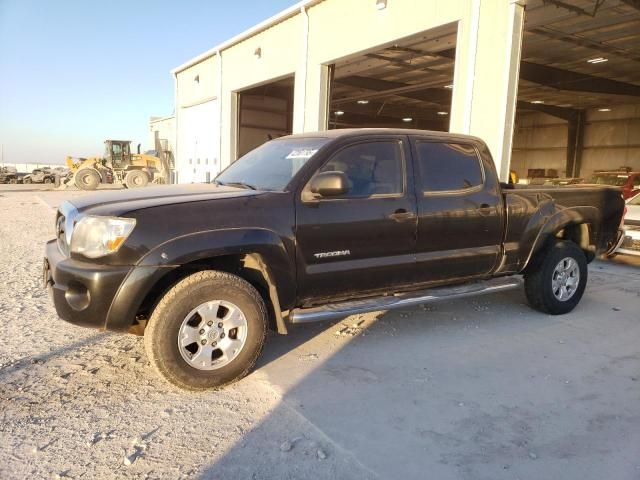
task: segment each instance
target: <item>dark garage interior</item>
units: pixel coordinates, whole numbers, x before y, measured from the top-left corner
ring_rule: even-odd
[[[397,127],[448,131],[454,68],[456,35],[457,31],[455,24],[432,30],[358,56],[337,62],[332,68],[332,79],[330,89],[329,128],[386,127]]]
[[[589,179],[597,170],[640,170],[640,0],[581,0],[568,2],[557,0],[529,0],[526,9],[514,143],[511,167],[521,178],[544,177],[576,178]]]

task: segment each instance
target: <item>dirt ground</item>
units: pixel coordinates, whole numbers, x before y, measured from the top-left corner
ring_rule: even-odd
[[[403,310],[355,316],[336,323],[298,327],[289,336],[271,336],[256,371],[237,384],[220,391],[195,394],[175,390],[159,379],[148,365],[141,339],[79,328],[58,320],[41,282],[43,244],[53,236],[54,208],[62,200],[82,193],[0,187],[0,479],[45,478],[160,478],[251,479],[362,478],[385,479],[640,479],[640,261],[625,258],[591,264],[589,286],[579,307],[569,315],[554,318],[529,310],[520,291]]]

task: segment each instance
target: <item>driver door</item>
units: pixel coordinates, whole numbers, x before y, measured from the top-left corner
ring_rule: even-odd
[[[417,223],[416,206],[413,190],[413,181],[407,139],[403,136],[380,136],[348,144],[333,154],[316,173],[341,170],[350,180],[350,189],[346,194],[335,197],[313,197],[307,185],[297,200],[296,213],[297,264],[298,270],[298,296],[303,300],[316,300],[326,297],[348,297],[359,294],[393,288],[413,282],[414,273],[414,255]]]

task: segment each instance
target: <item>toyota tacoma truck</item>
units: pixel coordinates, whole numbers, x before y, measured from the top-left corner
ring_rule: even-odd
[[[285,334],[291,325],[510,289],[522,285],[531,307],[548,314],[565,314],[576,307],[586,288],[588,263],[598,255],[614,251],[620,238],[624,204],[620,189],[607,186],[574,186],[529,188],[500,183],[490,154],[484,142],[474,137],[437,132],[385,129],[356,129],[287,136],[262,145],[230,165],[210,184],[177,185],[86,195],[61,204],[56,216],[56,238],[45,245],[44,278],[60,318],[77,325],[142,335],[150,363],[172,384],[192,391],[219,387],[239,379],[251,370],[261,352],[269,328]]]

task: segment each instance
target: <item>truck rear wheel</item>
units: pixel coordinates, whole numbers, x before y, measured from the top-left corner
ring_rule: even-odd
[[[245,376],[253,367],[264,345],[267,327],[267,310],[263,299],[253,286],[241,278],[225,272],[213,271],[202,271],[191,275],[179,282],[165,294],[154,310],[144,333],[145,349],[151,363],[163,378],[177,387],[190,390],[202,390],[221,387]]]
[[[128,188],[133,188],[144,187],[148,185],[149,181],[149,177],[145,171],[139,170],[130,170],[126,175],[124,179],[125,186]]]
[[[96,190],[101,181],[100,173],[96,170],[92,168],[84,168],[75,173],[74,178],[74,182],[76,186],[80,189],[85,190]]]
[[[558,241],[544,253],[537,266],[525,274],[525,291],[529,304],[535,309],[548,314],[556,315],[568,313],[576,307],[582,297],[587,284],[588,268],[584,252],[574,243],[570,241]]]

